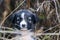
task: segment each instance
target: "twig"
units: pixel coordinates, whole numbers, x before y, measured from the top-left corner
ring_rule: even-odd
[[[59,23],[60,23],[60,21],[58,11],[56,0],[54,0],[56,11],[57,18]]]
[[[42,8],[44,3],[49,2],[51,1],[43,1],[41,5],[38,7],[36,11],[39,11],[40,8]]]
[[[57,35],[57,40],[59,40],[59,35]]]
[[[0,33],[6,33],[17,34],[21,34],[21,32],[17,31],[8,31],[0,30]]]
[[[53,13],[55,9],[52,9],[47,16],[47,18],[48,20]]]
[[[60,35],[60,33],[37,33],[36,36],[45,35]]]
[[[0,27],[0,29],[3,29],[14,30],[13,28],[5,27],[1,26],[3,27]]]
[[[48,29],[43,32],[45,32],[49,30],[51,30],[56,27],[59,26],[60,26],[60,24],[57,25]]]

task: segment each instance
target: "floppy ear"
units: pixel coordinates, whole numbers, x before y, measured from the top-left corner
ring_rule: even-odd
[[[39,20],[39,19],[37,15],[35,14],[33,14],[32,19],[34,24],[40,21]]]
[[[8,19],[11,20],[9,21],[13,23],[14,20],[16,16],[14,15],[16,14],[13,14],[8,17]]]

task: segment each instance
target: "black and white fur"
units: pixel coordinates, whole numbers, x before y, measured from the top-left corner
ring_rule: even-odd
[[[35,25],[38,21],[38,17],[35,15],[37,14],[35,14],[30,11],[26,9],[21,9],[23,10],[20,10],[16,12],[12,15],[11,15],[10,19],[13,24],[14,27],[12,28],[16,28],[22,31],[20,31],[21,33],[21,38],[19,35],[20,38],[18,39],[23,40],[21,39],[25,38],[25,40],[36,40],[32,37],[34,33],[35,32],[33,32],[35,28]]]

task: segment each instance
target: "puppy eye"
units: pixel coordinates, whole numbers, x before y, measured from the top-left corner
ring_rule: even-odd
[[[28,18],[29,22],[30,24],[31,22],[31,17]]]
[[[20,16],[20,21],[22,21],[22,18]]]
[[[30,20],[31,20],[31,17],[27,18]]]
[[[20,17],[17,17],[17,21],[19,18]]]

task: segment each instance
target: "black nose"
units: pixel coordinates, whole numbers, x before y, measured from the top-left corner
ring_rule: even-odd
[[[25,24],[22,24],[22,27],[25,27]]]

